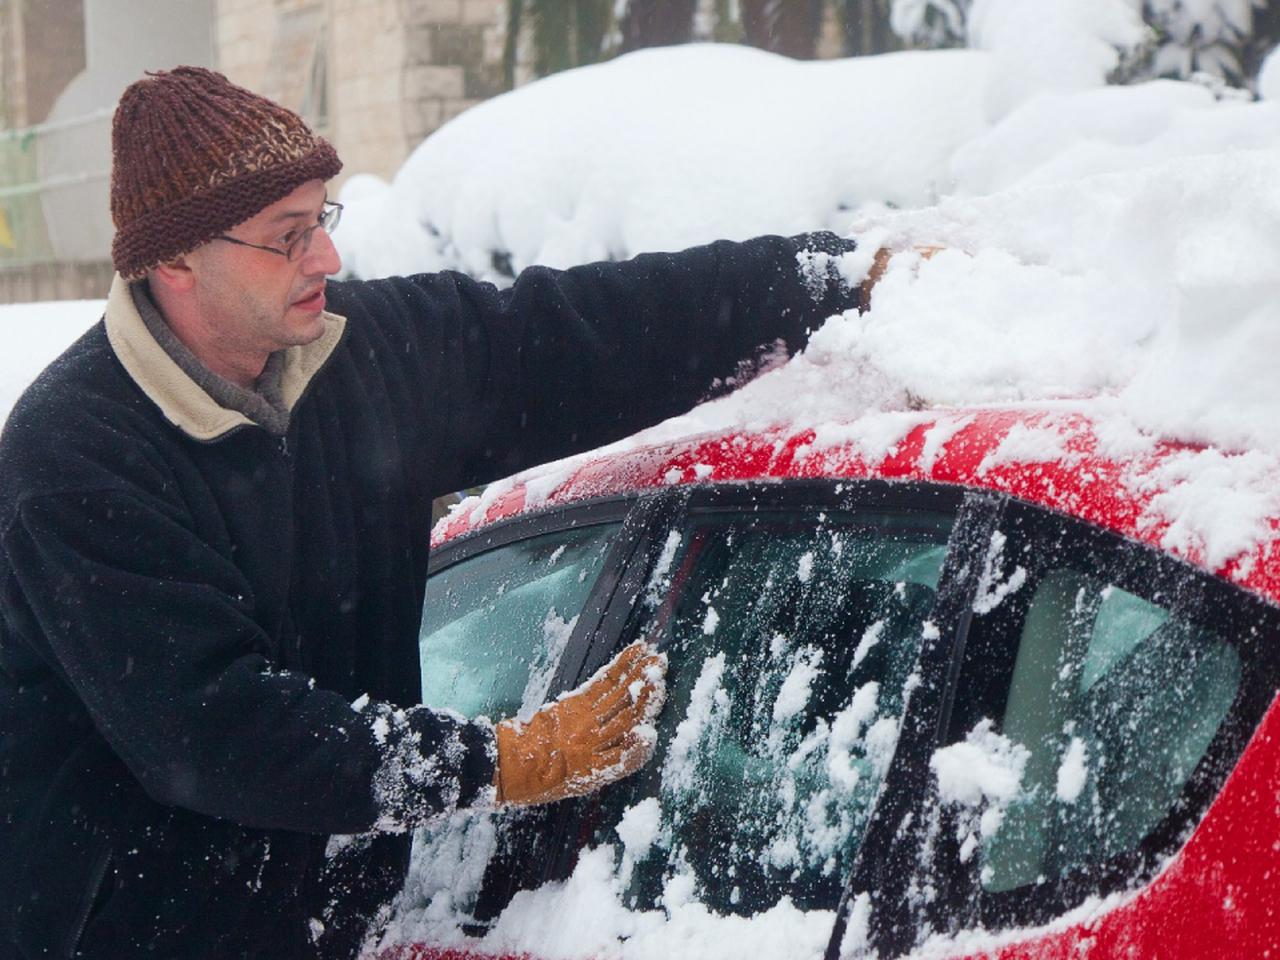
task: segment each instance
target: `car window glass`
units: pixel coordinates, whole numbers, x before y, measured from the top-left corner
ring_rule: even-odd
[[[1053,570],[1041,579],[1026,614],[1000,730],[1015,749],[1024,750],[1021,783],[1014,798],[984,833],[981,879],[985,890],[998,892],[1045,881],[1135,847],[1170,812],[1230,710],[1242,679],[1238,651],[1219,637],[1136,595],[1076,570]]]
[[[468,717],[486,716],[496,721],[516,714],[527,715],[543,703],[562,653],[595,584],[620,524],[609,523],[550,533],[511,543],[456,563],[429,578],[420,633],[424,704],[454,710]],[[520,811],[487,812],[461,811],[415,831],[409,875],[398,908],[403,923],[462,922],[474,911],[491,858],[522,816]]]
[[[660,720],[658,755],[639,775],[608,790],[599,814],[596,842],[621,843],[620,880],[630,905],[649,909],[683,889],[715,912],[749,914],[769,908],[785,896],[801,909],[834,908],[896,743],[898,728],[943,561],[951,518],[932,514],[920,516],[772,515],[697,518],[671,539],[679,547],[659,565],[657,589],[650,590],[638,631],[669,653],[668,704]]]
[[[495,720],[521,712],[527,714],[542,703],[560,657],[599,572],[606,551],[618,529],[618,524],[604,524],[532,537],[470,558],[433,575],[428,582],[420,635],[423,702],[429,706],[452,709],[469,717],[486,715]]]

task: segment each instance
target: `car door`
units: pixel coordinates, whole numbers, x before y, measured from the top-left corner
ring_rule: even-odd
[[[634,910],[670,909],[673,898],[716,915],[754,917],[786,903],[815,917],[814,936],[824,939],[895,753],[902,718],[917,682],[921,646],[933,633],[932,617],[959,498],[953,491],[832,482],[695,491],[667,533],[664,553],[652,570],[623,631],[596,658],[638,637],[669,654],[668,703],[660,721],[656,757],[640,774],[576,805],[563,851],[615,843],[622,898]]]
[[[423,702],[435,708],[493,720],[529,715],[564,686],[559,677],[573,637],[593,634],[636,544],[626,520],[635,501],[623,498],[495,526],[452,545],[433,556],[420,631]],[[422,919],[436,915],[447,918],[448,927],[473,929],[506,902],[515,890],[542,879],[527,856],[516,856],[516,846],[539,841],[549,810],[491,812],[464,811],[416,830],[409,877],[398,909],[403,923],[415,926],[419,938],[431,939]]]

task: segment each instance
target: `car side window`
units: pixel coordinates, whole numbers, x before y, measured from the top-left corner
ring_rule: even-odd
[[[620,525],[609,523],[534,536],[466,559],[429,578],[420,633],[423,703],[431,707],[452,709],[468,717],[487,716],[496,721],[515,714],[528,715],[544,702],[552,676]]]
[[[1176,851],[1220,787],[1274,692],[1274,669],[1262,641],[1274,633],[1274,610],[1238,588],[1162,553],[1078,521],[1009,500],[993,533],[977,582],[947,736],[929,760],[943,825],[926,860],[932,873],[916,885],[940,891],[928,925],[952,931],[979,924],[988,928],[1042,924],[1088,898],[1131,888],[1148,878]]]
[[[1136,847],[1170,812],[1224,720],[1241,684],[1241,661],[1238,652],[1218,636],[1112,584],[1073,569],[1057,569],[1042,578],[1027,610],[1000,729],[1005,737],[1026,751],[1020,787],[998,826],[982,845],[982,885],[991,892],[1006,891],[1069,873]]]
[[[751,915],[788,898],[800,909],[834,908],[894,750],[922,639],[926,632],[952,520],[944,515],[774,514],[696,516],[673,534],[640,606],[635,632],[669,652],[668,704],[660,720],[658,755],[640,774],[609,789],[593,816],[596,843],[622,843],[619,876],[629,903],[645,910],[683,891],[715,912]]]
[[[517,540],[457,562],[428,578],[420,636],[424,704],[435,708],[453,710],[471,718],[485,716],[496,721],[515,715],[528,716],[545,701],[561,656],[598,579],[622,523],[609,521]],[[476,912],[491,861],[526,816],[522,811],[481,812],[466,810],[419,828],[415,833],[409,873],[397,910],[403,924],[466,923]]]

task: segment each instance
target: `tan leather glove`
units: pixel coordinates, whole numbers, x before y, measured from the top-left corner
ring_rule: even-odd
[[[496,725],[497,759],[495,782],[498,803],[524,805],[545,803],[589,793],[634,772],[650,758],[657,740],[653,724],[665,700],[666,657],[640,641],[624,649],[612,662],[579,688],[542,707],[528,722],[507,719]]]

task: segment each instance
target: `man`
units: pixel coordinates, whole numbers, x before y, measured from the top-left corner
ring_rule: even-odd
[[[852,249],[829,235],[728,244],[567,270],[529,269],[505,292],[457,274],[326,284],[341,264],[328,235],[339,215],[324,186],[341,168],[334,151],[294,114],[203,69],[184,67],[142,78],[123,94],[113,125],[114,280],[104,318],[40,376],[15,408],[0,440],[0,940],[0,957],[351,957],[405,877],[410,827],[459,807],[546,802],[593,789],[637,769],[652,748],[647,726],[662,703],[662,659],[639,646],[626,650],[599,678],[523,723],[468,720],[415,706],[419,699],[417,640],[432,498],[612,440],[687,409],[780,339],[793,351],[822,319],[858,302],[838,279],[797,270],[798,253]]]

